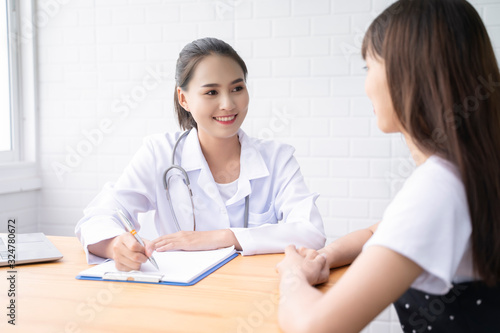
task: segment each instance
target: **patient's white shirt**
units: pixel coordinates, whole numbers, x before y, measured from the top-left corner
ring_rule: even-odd
[[[415,280],[411,287],[426,292],[434,294],[444,294],[448,292],[453,282],[457,283],[478,279],[474,276],[472,262],[471,237],[472,230],[465,189],[456,166],[449,162],[437,156],[431,156],[413,172],[384,213],[382,221],[374,234],[364,246],[364,250],[373,245],[380,245],[399,253],[413,261],[423,268],[424,272]]]

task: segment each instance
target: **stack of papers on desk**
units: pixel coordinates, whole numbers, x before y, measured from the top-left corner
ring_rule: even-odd
[[[76,278],[87,280],[102,280],[165,284],[172,285],[193,285],[238,255],[233,245],[232,247],[215,250],[203,251],[179,251],[155,252],[153,255],[160,269],[160,272],[148,261],[142,265],[140,271],[122,272],[117,270],[114,261],[110,260],[81,272]]]

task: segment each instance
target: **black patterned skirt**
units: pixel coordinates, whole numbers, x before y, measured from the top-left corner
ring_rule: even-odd
[[[410,288],[403,296],[394,303],[404,333],[440,332],[463,333],[500,333],[500,286],[494,287],[487,287],[483,282],[468,282],[454,285],[452,289],[445,295],[433,295]]]

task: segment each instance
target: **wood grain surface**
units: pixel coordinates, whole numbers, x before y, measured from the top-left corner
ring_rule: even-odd
[[[260,255],[244,257],[237,257],[195,285],[190,287],[132,283],[75,280],[78,273],[88,268],[82,246],[75,237],[48,236],[64,256],[61,260],[49,263],[16,266],[16,326],[8,325],[9,298],[7,294],[10,284],[7,279],[10,268],[0,268],[0,293],[1,297],[0,332],[39,332],[62,333],[107,332],[236,332],[240,333],[261,332],[280,332],[277,321],[278,294],[278,277],[274,266],[283,258],[283,254]],[[330,282],[318,288],[324,291],[330,288],[340,277],[346,268],[331,271]]]

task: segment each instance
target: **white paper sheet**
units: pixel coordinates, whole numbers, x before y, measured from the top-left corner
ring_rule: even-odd
[[[154,252],[153,256],[160,268],[160,272],[148,261],[141,266],[140,272],[154,274],[162,274],[161,281],[167,282],[184,283],[188,283],[228,258],[236,252],[234,246],[226,248],[206,251],[180,251]],[[110,260],[102,264],[90,268],[84,271],[80,272],[79,276],[92,277],[103,277],[105,273],[116,272],[120,272],[116,269],[114,260]]]

